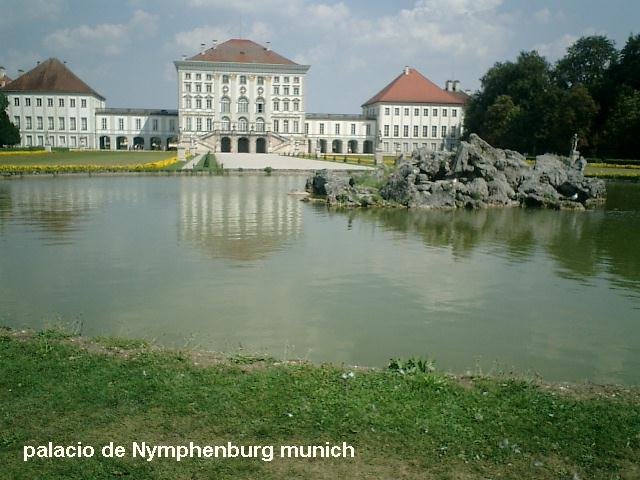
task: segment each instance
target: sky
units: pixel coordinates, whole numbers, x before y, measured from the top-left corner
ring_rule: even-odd
[[[361,104],[375,94],[400,73],[405,65],[413,67],[442,87],[447,79],[460,79],[462,88],[474,91],[480,87],[480,77],[496,62],[514,60],[521,51],[537,50],[554,63],[575,40],[584,35],[605,34],[621,49],[629,35],[639,33],[640,3],[636,0],[575,0],[571,1],[483,0],[312,1],[307,0],[0,0],[0,63],[14,79],[19,69],[28,71],[40,61],[54,56],[62,60],[82,79],[106,98],[108,107],[177,108],[177,85],[174,61],[198,53],[201,43],[211,46],[213,40],[221,42],[231,38],[248,38],[260,43],[270,41],[273,50],[299,63],[312,66],[307,76],[306,111],[322,113],[359,113]]]

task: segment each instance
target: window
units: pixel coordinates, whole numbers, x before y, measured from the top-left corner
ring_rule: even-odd
[[[102,130],[106,130],[107,128],[107,118],[102,118],[101,120],[101,124]]]
[[[249,100],[245,97],[241,97],[238,101],[238,113],[248,113],[249,109],[248,107],[249,105]]]
[[[20,117],[18,116],[14,116],[14,122],[13,122],[15,126],[19,129],[20,129]]]
[[[273,89],[273,94],[275,95],[279,95],[279,86],[274,86]]]
[[[38,116],[37,119],[37,128],[38,130],[42,130],[43,128],[43,118],[42,116]]]
[[[63,117],[59,117],[58,120],[59,130],[65,130],[65,118]]]
[[[257,85],[264,85],[264,77],[262,76],[258,76],[257,79]]]
[[[290,95],[290,87],[288,86],[284,86],[283,89],[283,94],[286,95]]]
[[[135,121],[135,129],[137,130],[141,130],[141,120],[140,118],[136,118]]]
[[[70,99],[70,107],[75,108],[76,106],[76,100],[74,99]]]
[[[75,117],[71,117],[70,120],[70,130],[71,130],[75,131],[77,128],[77,124],[76,119]]]
[[[173,120],[170,120],[169,124],[170,128],[170,131],[175,131],[175,120],[171,119]]]
[[[191,73],[185,73],[185,79],[189,79],[190,81],[191,77]]]
[[[262,98],[258,98],[256,101],[256,113],[264,113],[264,99]]]
[[[159,124],[158,119],[153,119],[152,123],[152,127],[153,131],[158,131]]]
[[[19,97],[14,97],[14,106],[20,106],[20,101]]]
[[[275,76],[273,81],[275,82],[273,83],[280,83],[280,78],[279,76]]]
[[[366,127],[366,135],[369,136],[371,135],[371,124],[367,124]]]
[[[290,104],[289,100],[284,100],[283,103],[283,111],[290,111]]]
[[[400,115],[400,108],[396,107],[395,109],[394,107],[394,114],[396,115]]]
[[[223,97],[221,100],[221,110],[219,110],[223,113],[230,113],[230,101],[229,97]]]
[[[428,108],[424,108],[423,111],[423,116],[428,116],[429,109]]]
[[[64,107],[65,103],[64,98],[59,98],[59,107]]]
[[[48,130],[53,130],[54,128],[54,118],[50,116],[49,118],[48,116]]]
[[[356,124],[352,124],[351,123],[350,128],[351,135],[355,135],[356,133]]]
[[[442,110],[442,115],[443,117],[447,117],[447,110],[448,109],[444,108]]]
[[[432,126],[432,132],[431,136],[435,138],[437,135],[437,126]],[[434,145],[433,143],[432,145]]]
[[[185,91],[187,92],[191,92],[191,83],[185,83],[184,86]]]
[[[197,117],[196,120],[196,130],[198,131],[202,131],[202,119],[201,117]]]
[[[222,120],[221,125],[221,129],[224,131],[229,131],[230,129],[230,121],[229,117],[223,117]]]
[[[405,142],[403,144],[404,152],[408,152],[409,150],[409,143]]]
[[[274,100],[273,103],[273,110],[275,111],[279,111],[279,102],[278,100]]]
[[[202,102],[201,98],[197,98],[196,101],[196,109],[201,109],[202,107]]]
[[[405,116],[409,116],[410,109],[408,108],[404,108],[404,114]]]
[[[309,134],[309,124],[307,123],[305,123],[305,127],[303,128],[305,128],[304,132],[305,134]]]
[[[229,84],[229,75],[223,75],[222,78],[222,83],[225,84]]]
[[[408,137],[409,135],[409,126],[405,125],[403,128],[403,135],[404,137]]]
[[[432,111],[432,116],[436,117],[438,115],[438,111],[435,107]]]
[[[238,82],[242,85],[246,85],[247,83],[247,77],[243,75],[240,76],[240,82]]]
[[[36,98],[36,106],[38,107],[42,107],[42,98]]]
[[[425,137],[429,136],[428,135],[428,126],[423,126],[422,132],[422,136]]]
[[[418,126],[414,126],[413,129],[413,137],[418,137],[419,135],[419,128]]]
[[[53,107],[53,98],[47,98],[47,106],[49,107]]]
[[[187,131],[191,131],[192,129],[192,121],[191,117],[186,117],[186,129]]]
[[[278,133],[279,131],[279,120],[275,119],[277,120],[273,120],[273,128],[274,132]]]
[[[283,82],[285,83],[289,83],[289,77],[287,76],[285,76]]]
[[[31,106],[31,99],[29,98],[25,98],[25,106]]]
[[[191,98],[189,97],[185,97],[184,102],[184,104],[185,108],[190,109],[192,105]]]
[[[209,116],[206,120],[206,130],[208,131],[212,131],[213,129],[213,119],[210,117]]]
[[[212,84],[208,83],[207,85],[206,83],[205,89],[207,93],[211,93],[212,91]]]
[[[394,137],[398,137],[399,135],[399,127],[398,125],[394,125],[393,129],[394,133]]]
[[[289,133],[289,120],[285,120],[287,119],[283,120],[283,133]],[[286,80],[286,77],[285,78]]]
[[[86,99],[82,99],[81,102],[81,108],[85,108],[87,107],[87,103]]]
[[[335,133],[336,135],[340,135],[340,125],[341,124],[337,123],[335,125]]]
[[[299,131],[299,121],[294,121],[293,124],[293,133],[298,133]]]
[[[207,81],[211,81],[213,77],[212,74],[206,74],[206,79]]]
[[[201,75],[200,73],[196,73],[195,78],[197,80],[201,80]]]
[[[300,88],[296,86],[293,89],[293,94],[296,95],[300,95]]]
[[[456,136],[456,130],[457,130],[456,126],[451,126],[451,134],[450,132],[451,137],[455,138]]]
[[[294,111],[296,111],[296,112],[300,110],[300,104],[299,100],[294,100],[293,105],[294,103]]]
[[[238,121],[238,130],[241,132],[246,132],[248,129],[248,123],[247,118],[243,117],[240,117]]]
[[[75,136],[71,136],[73,137],[70,137],[70,146],[75,148],[76,146],[77,148],[77,138]]]
[[[201,93],[202,91],[202,84],[200,83],[196,83],[195,86],[195,90],[197,93]]]
[[[389,115],[390,113],[390,109],[389,107],[385,107],[384,111],[385,113],[385,115]]]
[[[27,135],[26,138],[26,143],[29,147],[33,145],[32,135]]]
[[[457,117],[457,109],[452,109],[452,117]]]
[[[212,100],[211,98],[207,98],[206,101],[206,108],[209,110],[213,109],[212,108]]]
[[[259,117],[256,120],[256,131],[259,132],[264,132],[265,130],[265,123],[263,118]]]
[[[447,126],[442,126],[441,129],[442,137],[446,137],[447,133]]]
[[[123,118],[119,118],[118,121],[118,129],[120,130],[124,130],[124,120]]]
[[[420,114],[420,112],[419,114],[420,110],[419,108],[415,108],[414,111],[414,116],[419,116]]]
[[[37,141],[39,146],[43,146],[44,144],[44,136],[40,135],[39,134]]]
[[[300,81],[300,77],[296,76],[294,76],[293,79],[293,83],[299,83]]]
[[[322,136],[325,132],[325,125],[324,123],[320,123],[319,126],[319,132]]]
[[[64,136],[60,136],[59,139],[59,144],[60,146],[64,146],[66,142],[65,143],[65,138]]]
[[[24,119],[26,120],[25,124],[26,122],[25,128],[29,130],[33,129],[32,128],[32,117],[30,116],[28,116]]]

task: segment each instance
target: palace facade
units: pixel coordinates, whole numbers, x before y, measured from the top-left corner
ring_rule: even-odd
[[[326,114],[306,112],[305,105],[308,65],[300,65],[264,46],[247,39],[232,39],[180,61],[176,61],[178,110],[107,108],[105,98],[80,79],[63,63],[56,59],[49,59],[0,88],[9,97],[8,116],[20,129],[21,145],[120,150],[127,149],[203,149],[215,152],[370,154],[377,150],[387,153],[409,152],[421,146],[436,150],[452,149],[459,141],[464,120],[464,108],[468,95],[459,89],[459,82],[447,81],[445,88],[440,88],[415,69],[405,67],[397,77],[364,104],[360,114]]]

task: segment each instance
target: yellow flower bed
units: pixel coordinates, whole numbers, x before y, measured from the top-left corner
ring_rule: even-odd
[[[58,173],[82,173],[105,172],[139,172],[159,170],[169,167],[177,162],[177,157],[172,157],[168,159],[144,164],[122,165],[30,165],[26,166],[8,165],[0,165],[0,174],[10,174],[19,173],[23,174]]]
[[[35,150],[33,151],[5,151],[7,152],[0,151],[0,156],[6,156],[23,155],[27,156],[32,155],[38,155],[48,153],[52,153],[45,150]]]

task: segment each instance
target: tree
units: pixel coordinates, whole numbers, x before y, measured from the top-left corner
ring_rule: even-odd
[[[512,99],[509,95],[500,95],[492,105],[487,110],[485,117],[485,130],[484,139],[493,145],[511,144],[515,142],[512,136],[522,110],[515,105]]]
[[[601,153],[622,158],[640,158],[640,149],[638,149],[637,136],[640,131],[640,90],[636,90],[626,87],[619,95],[615,104],[610,113],[605,124],[602,136]]]
[[[548,150],[559,154],[568,155],[570,148],[570,140],[574,133],[578,134],[580,142],[578,146],[580,151],[585,154],[591,150],[592,127],[598,110],[598,106],[585,86],[579,84],[567,90],[559,90],[555,102],[555,107],[550,116],[550,127],[545,143]]]
[[[20,143],[20,136],[19,129],[10,121],[6,111],[8,105],[8,101],[5,95],[0,91],[0,146],[9,145],[14,145]]]
[[[620,62],[616,69],[616,79],[620,85],[626,85],[636,90],[640,90],[640,33],[634,36],[630,36],[625,46],[620,53]]]
[[[613,41],[604,36],[598,35],[580,38],[569,47],[565,56],[557,62],[554,72],[554,76],[562,88],[569,88],[579,85],[586,87],[592,95],[599,91],[610,67],[616,64],[618,59],[618,54]]]

